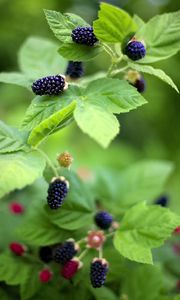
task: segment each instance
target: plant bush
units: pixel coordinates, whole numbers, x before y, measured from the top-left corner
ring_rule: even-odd
[[[110,143],[120,131],[119,114],[126,113],[147,103],[142,94],[146,87],[143,73],[154,75],[168,84],[178,92],[178,88],[169,76],[162,70],[155,68],[150,64],[171,57],[180,50],[180,11],[156,16],[146,23],[136,15],[132,17],[124,11],[109,4],[101,3],[98,18],[91,26],[79,16],[68,13],[62,14],[55,11],[45,10],[46,19],[58,42],[52,42],[43,38],[31,37],[21,47],[18,58],[20,71],[11,73],[0,73],[1,82],[21,85],[36,94],[26,112],[20,127],[14,128],[1,121],[0,128],[0,154],[1,182],[0,197],[4,197],[1,232],[2,238],[0,261],[0,295],[2,300],[15,299],[30,300],[43,299],[74,299],[169,300],[178,300],[179,281],[180,273],[178,266],[180,252],[178,240],[180,217],[167,207],[167,200],[163,193],[166,182],[175,167],[169,161],[143,160],[115,170],[106,168],[87,170],[85,174],[72,170],[73,158],[69,152],[61,153],[52,161],[40,146],[48,137],[75,121],[78,127],[103,147],[107,148]],[[84,63],[105,52],[111,61],[107,73],[101,72],[88,76],[84,76]],[[14,196],[17,202],[8,203]],[[158,249],[167,240],[165,246]],[[25,194],[26,201],[21,201]]]

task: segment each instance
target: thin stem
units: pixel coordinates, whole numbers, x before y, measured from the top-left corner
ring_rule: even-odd
[[[107,234],[106,237],[107,238],[113,236],[115,233],[115,231],[112,232]]]
[[[103,257],[103,250],[102,246],[99,250],[99,258],[102,259]]]
[[[112,76],[114,76],[125,71],[129,66],[126,65],[125,67],[115,70],[112,72],[111,73]]]
[[[56,168],[55,167],[47,155],[44,151],[38,148],[35,148],[35,150],[37,150],[45,159],[47,163],[52,170],[55,176],[58,177],[59,175]]]
[[[78,258],[80,260],[84,258],[87,253],[89,249],[87,247],[80,255]]]
[[[103,43],[103,47],[106,52],[110,55],[113,60],[115,56],[113,51],[107,44]]]
[[[86,242],[86,238],[87,237],[83,238],[76,242],[78,244],[80,244]]]

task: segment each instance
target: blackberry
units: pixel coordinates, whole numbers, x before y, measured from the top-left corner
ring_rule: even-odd
[[[109,268],[108,266],[108,262],[104,259],[94,258],[91,264],[90,273],[90,279],[91,283],[94,288],[99,288],[104,285],[106,278],[107,273]]]
[[[165,194],[164,196],[162,196],[155,201],[155,204],[162,206],[162,207],[166,207],[168,204],[168,198]]]
[[[108,213],[104,211],[101,211],[97,213],[94,218],[96,225],[100,228],[104,230],[109,229],[113,221],[113,217]]]
[[[124,50],[124,52],[131,60],[135,61],[143,58],[146,54],[146,50],[144,44],[142,42],[134,40],[133,40],[129,42],[126,46]]]
[[[93,27],[78,27],[73,30],[71,36],[73,41],[78,44],[83,44],[89,46],[93,46],[98,40],[94,34],[93,31]]]
[[[42,246],[39,250],[39,256],[42,261],[46,263],[48,263],[52,261],[52,248],[48,246],[44,246],[43,248]]]
[[[69,60],[66,72],[66,76],[67,75],[72,79],[77,79],[83,76],[84,73],[83,64],[82,62],[70,61]]]
[[[60,176],[62,177],[57,177],[53,178],[52,182],[49,184],[47,200],[48,204],[51,209],[56,209],[60,208],[63,203],[64,200],[67,195],[69,187],[69,185],[68,181],[66,181],[64,177]]]
[[[81,263],[80,262],[78,259],[73,259],[69,261],[65,263],[65,264],[62,269],[61,274],[65,279],[70,279],[75,275],[79,268]]]
[[[136,88],[139,93],[143,93],[144,92],[146,88],[146,84],[144,78],[143,78],[136,80],[137,81],[133,84],[132,85]]]
[[[54,75],[56,76],[49,76],[41,78],[35,81],[32,85],[32,91],[37,95],[41,95],[39,96],[46,95],[58,95],[64,91],[67,87],[67,82],[66,84],[64,76],[58,75]]]
[[[55,250],[53,258],[54,258],[54,261],[63,265],[65,264],[73,258],[76,254],[78,250],[74,242],[75,241],[67,241]]]

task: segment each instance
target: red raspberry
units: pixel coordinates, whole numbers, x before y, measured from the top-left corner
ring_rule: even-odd
[[[16,202],[12,202],[9,206],[9,209],[11,213],[16,214],[20,214],[24,213],[25,210],[24,206],[20,203]]]
[[[16,255],[18,256],[22,256],[25,252],[26,250],[25,246],[19,243],[14,242],[10,244],[9,247],[12,252]]]
[[[66,279],[70,279],[75,275],[78,270],[80,266],[80,263],[78,259],[73,259],[69,261],[68,261],[63,267],[61,271],[61,275]]]
[[[53,273],[48,269],[42,269],[44,270],[40,271],[39,275],[39,279],[40,281],[45,283],[49,282],[52,278],[53,277]]]

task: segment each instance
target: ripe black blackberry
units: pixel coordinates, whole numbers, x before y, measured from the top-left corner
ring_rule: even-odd
[[[70,61],[69,60],[66,72],[66,75],[70,77],[72,79],[77,79],[83,76],[84,73],[83,64],[82,62]]]
[[[73,41],[78,44],[83,44],[89,46],[93,46],[98,40],[93,32],[93,27],[78,27],[73,30],[71,36]]]
[[[107,273],[109,268],[108,266],[108,262],[104,259],[94,258],[91,264],[90,273],[90,279],[91,283],[94,288],[99,288],[104,285],[106,278]]]
[[[51,262],[53,257],[52,256],[52,248],[48,246],[43,246],[45,247],[41,247],[39,250],[39,256],[42,261],[46,263],[47,263]]]
[[[146,50],[144,44],[142,42],[134,40],[133,40],[129,42],[126,46],[124,50],[124,54],[126,54],[131,60],[135,61],[143,58],[146,54]]]
[[[65,264],[73,258],[76,254],[78,250],[78,248],[76,244],[75,245],[74,240],[71,240],[67,241],[63,244],[55,249],[53,257],[55,262],[59,263],[63,265]]]
[[[108,212],[104,211],[101,211],[97,213],[94,218],[96,225],[100,228],[104,230],[109,229],[112,224],[113,220],[113,218]]]
[[[67,84],[65,81],[65,77],[61,75],[56,75],[54,76],[49,76],[41,78],[35,81],[32,85],[32,91],[37,95],[58,95],[64,91],[66,88],[67,90]]]
[[[137,89],[139,93],[141,93],[145,91],[146,87],[146,83],[142,75],[138,72],[134,70],[129,70],[125,76],[124,78],[133,86]]]
[[[51,209],[57,209],[61,207],[65,198],[66,198],[69,188],[69,183],[65,178],[61,176],[62,177],[57,177],[53,178],[53,179],[49,185],[48,192],[47,200],[48,204]]]
[[[163,207],[167,207],[168,205],[169,200],[167,196],[165,195],[164,195],[160,197],[155,201],[155,204],[159,205]]]
[[[144,79],[144,78],[141,77],[139,80],[138,78],[134,84],[132,84],[135,88],[136,86],[136,88],[139,93],[143,93],[145,91],[146,87],[146,83]]]

